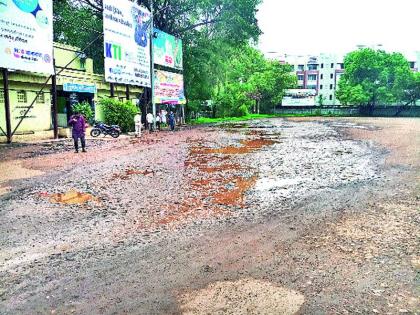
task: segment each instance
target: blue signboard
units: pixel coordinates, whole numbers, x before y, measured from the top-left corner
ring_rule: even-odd
[[[63,90],[67,92],[87,93],[89,93],[93,94],[97,93],[97,89],[96,85],[91,85],[75,83],[64,83],[63,86]]]

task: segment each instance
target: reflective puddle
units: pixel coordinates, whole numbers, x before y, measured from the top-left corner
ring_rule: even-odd
[[[99,199],[90,194],[84,193],[79,192],[75,190],[70,190],[69,192],[63,193],[54,194],[46,196],[44,194],[44,197],[49,197],[49,201],[52,203],[61,204],[71,205],[78,204],[82,204],[86,203],[90,201],[99,202]]]

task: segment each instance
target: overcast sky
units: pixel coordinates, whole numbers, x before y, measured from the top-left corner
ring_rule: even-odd
[[[265,53],[272,52],[295,54],[313,54],[321,52],[344,53],[355,48],[356,44],[383,44],[387,50],[402,51],[420,51],[420,0],[263,0],[263,4],[259,7],[258,18],[260,27],[264,34],[260,38],[259,48]]]

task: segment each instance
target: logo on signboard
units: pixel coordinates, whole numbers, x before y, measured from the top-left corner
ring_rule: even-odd
[[[105,45],[106,57],[109,58],[122,61],[122,48],[121,46],[116,44],[106,43]]]
[[[35,18],[39,26],[43,27],[47,27],[49,24],[49,20],[47,15],[42,9],[39,3],[39,0],[13,0],[14,4],[23,12],[32,14]]]

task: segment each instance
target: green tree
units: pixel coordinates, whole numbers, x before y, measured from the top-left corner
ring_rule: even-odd
[[[219,81],[219,86],[214,92],[216,107],[216,116],[224,116],[237,115],[239,107],[247,108],[247,112],[251,111],[269,113],[275,105],[279,104],[284,94],[285,89],[294,87],[296,84],[296,76],[292,74],[290,66],[286,65],[282,65],[278,62],[265,59],[261,52],[247,45],[243,46],[233,50],[227,56],[223,80]],[[245,111],[241,109],[240,113]]]
[[[420,98],[420,73],[418,72],[412,72],[410,78],[406,84],[402,91],[402,96],[401,96],[404,102],[404,105],[415,105],[418,100],[419,102]]]
[[[53,0],[54,22],[54,41],[73,46],[78,47],[81,49],[85,48],[89,43],[94,42],[85,52],[88,57],[94,59],[94,69],[96,73],[103,73],[104,62],[103,53],[103,41],[99,40],[93,41],[102,33],[103,29],[102,18],[97,16],[92,10],[91,8],[84,6],[76,6],[74,2],[67,0]]]
[[[214,96],[214,91],[223,87],[228,61],[226,56],[232,56],[231,52],[249,42],[257,40],[260,32],[255,15],[261,0],[154,0],[155,18],[155,27],[181,38],[184,44],[184,77],[186,96],[194,109]],[[55,40],[68,44],[83,47],[102,30],[102,0],[59,0],[54,2],[55,21],[58,26],[55,30]],[[103,69],[103,61],[102,42],[98,41],[86,55],[93,58],[96,65],[95,70]],[[151,3],[147,0],[136,1],[148,8]]]
[[[387,53],[384,51],[365,48],[349,53],[344,59],[345,71],[339,82],[339,88],[336,94],[338,98],[343,105],[358,105],[367,106],[372,111],[377,104],[386,105],[403,101],[404,90],[410,83],[412,75],[408,62],[401,53]]]

